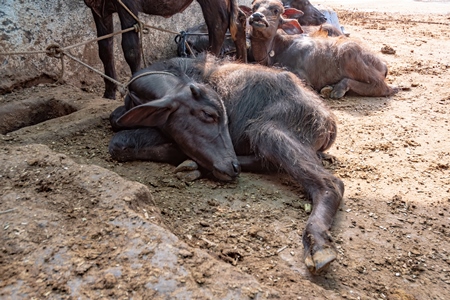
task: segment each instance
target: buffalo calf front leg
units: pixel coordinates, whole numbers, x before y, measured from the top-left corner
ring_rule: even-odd
[[[344,193],[344,183],[324,168],[313,146],[287,129],[279,126],[275,123],[267,123],[263,124],[255,124],[253,129],[248,131],[248,135],[258,157],[285,171],[302,186],[312,201],[313,209],[303,232],[304,260],[306,265],[311,273],[316,274],[320,273],[326,269],[330,263],[336,259],[336,253],[329,232]]]
[[[182,163],[187,157],[178,147],[175,143],[166,137],[156,128],[148,127],[150,128],[143,128],[124,130],[117,132],[112,138],[109,145],[109,152],[112,158],[119,161],[127,161],[142,160],[169,163],[175,165]]]
[[[344,193],[344,186],[341,180],[329,174],[328,176],[324,177],[322,183],[324,186],[312,188],[308,187],[312,194],[313,209],[305,227],[302,238],[304,247],[305,263],[311,273],[318,274],[327,269],[330,263],[336,259],[336,252],[329,231],[335,215],[337,211]]]

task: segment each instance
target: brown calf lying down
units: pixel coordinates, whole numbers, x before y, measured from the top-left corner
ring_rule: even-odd
[[[303,32],[297,20],[284,18],[297,16],[298,10],[290,8],[285,9],[279,0],[254,0],[252,10],[253,12],[248,21],[250,25],[251,55],[253,60],[261,64],[269,66],[278,66],[288,69],[302,79],[314,89],[319,91],[326,86],[333,86],[330,96],[334,98],[342,98],[349,90],[362,96],[388,96],[393,94],[398,90],[387,85],[385,79],[388,71],[385,63],[355,40],[345,37],[328,37],[306,36],[294,33]],[[280,34],[279,29],[282,29],[290,35]]]

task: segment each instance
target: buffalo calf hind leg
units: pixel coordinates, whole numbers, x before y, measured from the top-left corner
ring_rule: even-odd
[[[345,78],[338,83],[334,86],[332,91],[330,97],[334,99],[340,99],[345,95],[347,91],[351,91],[361,96],[371,96],[375,97],[388,96],[395,94],[399,89],[388,86],[383,79],[375,80],[370,83],[361,82],[350,78]]]

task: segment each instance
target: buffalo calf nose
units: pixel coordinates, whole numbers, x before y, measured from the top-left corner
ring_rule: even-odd
[[[264,15],[262,13],[256,12],[251,15],[251,16],[253,19],[254,20],[260,20],[264,18]]]
[[[239,174],[241,170],[240,164],[237,162],[233,162],[232,165],[233,165],[233,169],[236,174]]]

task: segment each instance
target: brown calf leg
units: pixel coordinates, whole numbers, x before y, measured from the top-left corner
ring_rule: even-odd
[[[361,82],[353,79],[345,78],[333,86],[333,90],[329,96],[334,99],[339,99],[343,97],[348,91],[352,91],[356,93],[361,96],[389,96],[396,93],[399,89],[388,86],[383,80],[376,80],[370,83]]]

